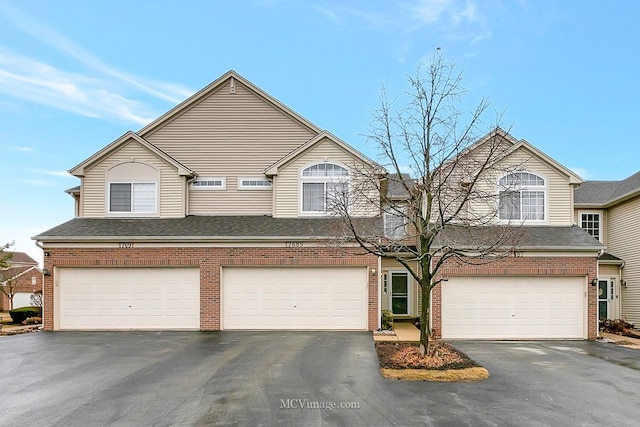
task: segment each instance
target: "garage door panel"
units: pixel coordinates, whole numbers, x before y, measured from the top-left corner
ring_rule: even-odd
[[[199,269],[195,268],[61,268],[57,270],[58,288],[58,312],[60,329],[110,330],[124,329],[199,329],[200,294],[199,277]]]
[[[362,330],[367,328],[367,271],[366,267],[328,268],[223,268],[223,329],[358,329]]]
[[[467,277],[463,278],[451,278],[442,285],[442,334],[444,338],[526,339],[563,338],[583,338],[585,333],[585,299],[584,278],[576,277]]]

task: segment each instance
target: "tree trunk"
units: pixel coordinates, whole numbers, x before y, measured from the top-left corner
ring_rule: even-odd
[[[430,280],[427,281],[423,278],[420,283],[421,291],[421,298],[420,341],[419,351],[422,356],[424,356],[428,350],[429,344],[429,339],[431,327],[430,326],[430,309],[431,291]]]

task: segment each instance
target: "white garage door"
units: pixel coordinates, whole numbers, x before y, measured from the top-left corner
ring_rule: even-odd
[[[442,283],[442,338],[515,339],[540,339],[585,338],[585,312],[586,298],[585,279],[580,277],[475,277],[463,278],[457,277]]]
[[[223,329],[256,329],[261,330],[278,329],[301,330],[367,330],[367,271],[366,267],[330,268],[223,268],[223,284],[222,288],[223,302]]]
[[[97,330],[142,329],[154,330],[167,329],[200,329],[200,289],[198,268],[58,268],[57,273],[57,300],[59,320],[58,329]]]

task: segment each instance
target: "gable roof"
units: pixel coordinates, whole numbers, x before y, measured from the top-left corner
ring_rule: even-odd
[[[137,133],[144,137],[152,133],[174,118],[178,116],[217,90],[228,81],[234,82],[238,81],[256,95],[275,107],[285,114],[309,129],[314,132],[319,133],[321,129],[267,93],[262,90],[234,71],[232,69],[202,89],[143,128]]]
[[[324,130],[310,140],[296,148],[274,163],[265,169],[265,174],[269,176],[278,175],[278,169],[303,154],[307,152],[324,140],[326,138],[353,156],[358,158],[372,167],[377,169],[382,168],[377,163],[370,159],[360,152],[328,131]]]
[[[525,140],[523,139],[513,146],[512,151],[515,151],[520,148],[524,148],[530,151],[549,165],[553,168],[559,171],[568,177],[570,184],[580,184],[584,182],[582,178],[574,172],[569,169],[558,162],[554,159],[543,152]]]
[[[22,266],[18,267],[14,267],[4,270],[0,270],[0,284],[6,284],[8,281],[16,279],[30,271],[34,270],[39,271],[36,266]]]
[[[574,204],[578,207],[608,207],[640,195],[640,171],[623,180],[617,181],[586,181],[578,188],[574,192]]]
[[[511,154],[520,149],[525,149],[541,160],[549,166],[567,177],[570,184],[580,184],[585,181],[578,175],[551,157],[534,146],[524,139],[518,140],[501,128],[498,127],[487,134],[468,148],[468,152],[473,151],[493,138],[500,137],[505,141],[512,145],[504,154],[502,158]],[[494,163],[498,162],[502,159],[497,159]]]
[[[177,169],[180,175],[189,176],[194,176],[195,173],[172,157],[134,132],[129,131],[96,153],[73,168],[68,171],[73,175],[79,177],[84,176],[84,169],[96,162],[104,158],[117,149],[131,140],[135,141],[152,153]]]
[[[11,259],[8,259],[8,263],[12,265],[22,264],[27,265],[34,265],[34,266],[38,265],[38,262],[24,252],[10,251],[3,251],[3,256],[11,255]]]

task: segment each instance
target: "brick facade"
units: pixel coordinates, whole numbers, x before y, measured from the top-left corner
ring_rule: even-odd
[[[43,283],[41,270],[35,269],[31,270],[19,277],[17,284],[19,294],[20,293],[32,293],[39,290],[43,290]],[[8,297],[2,292],[0,292],[0,311],[10,311],[10,301]],[[33,284],[34,278],[35,280],[35,284]]]
[[[510,257],[497,260],[489,263],[477,265],[471,265],[451,260],[444,265],[440,272],[438,278],[460,277],[523,276],[554,276],[567,277],[572,276],[584,277],[588,284],[587,337],[591,339],[596,339],[598,326],[597,315],[597,287],[590,285],[590,281],[597,278],[597,257]],[[432,290],[432,329],[436,338],[441,338],[442,317],[441,312],[441,285],[439,284]]]
[[[319,247],[287,248],[278,247],[215,248],[197,247],[165,248],[96,249],[76,248],[46,248],[49,255],[44,258],[44,267],[52,273],[44,279],[44,299],[43,322],[45,330],[54,330],[54,299],[55,267],[177,267],[192,266],[200,268],[200,330],[220,330],[220,278],[221,266],[295,266],[299,267],[312,266],[366,266],[370,270],[377,267],[377,257],[359,252],[348,253],[324,246]],[[372,331],[378,327],[378,286],[377,275],[368,273],[368,329]]]

